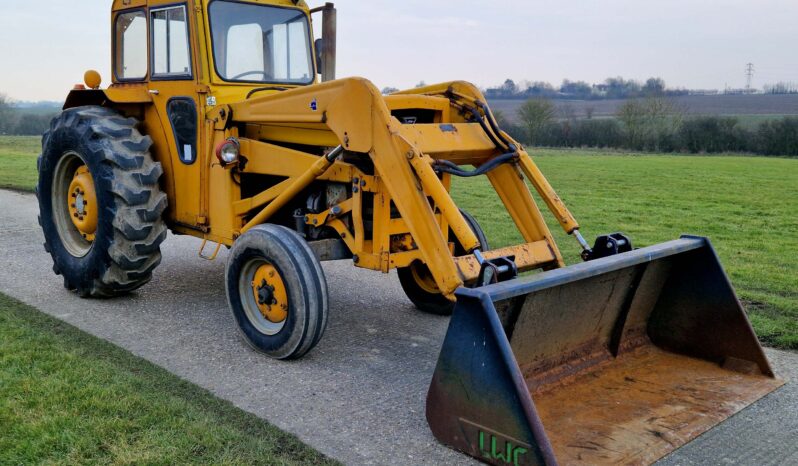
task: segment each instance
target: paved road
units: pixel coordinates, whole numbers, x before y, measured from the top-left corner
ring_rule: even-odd
[[[52,274],[50,257],[42,251],[42,237],[36,221],[37,209],[35,197],[0,190],[0,271],[0,291],[141,356],[294,434],[321,452],[349,464],[422,464],[451,465],[474,464],[467,458],[437,444],[429,431],[423,414],[426,392],[448,319],[419,314],[405,298],[394,275],[385,276],[355,269],[348,263],[325,263],[331,298],[330,324],[324,339],[306,359],[290,363],[274,362],[253,353],[241,340],[228,313],[223,285],[224,254],[214,263],[197,259],[198,240],[171,236],[165,244],[163,265],[157,270],[152,283],[131,296],[105,301],[82,300],[63,289],[61,278]],[[798,384],[790,384],[664,460],[664,464],[798,464]],[[781,375],[798,381],[798,354],[768,351]]]

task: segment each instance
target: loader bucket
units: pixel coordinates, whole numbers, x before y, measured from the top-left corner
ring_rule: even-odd
[[[441,442],[488,463],[499,465],[576,464],[649,464],[675,450],[783,384],[774,374],[710,242],[703,238],[685,237],[676,241],[481,288],[458,290],[458,300],[428,394],[427,418],[434,434]]]

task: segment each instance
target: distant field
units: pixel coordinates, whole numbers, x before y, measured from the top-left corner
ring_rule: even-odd
[[[711,157],[619,154],[600,151],[537,151],[533,152],[541,168],[580,221],[586,236],[593,237],[607,232],[623,231],[630,234],[639,247],[674,239],[685,233],[710,237],[741,296],[745,301],[759,337],[768,345],[798,349],[798,237],[798,160],[756,157],[718,156]],[[454,193],[459,204],[473,213],[484,227],[494,247],[520,242],[520,236],[486,180],[476,179],[454,184]],[[32,191],[36,179],[35,160],[39,150],[38,138],[0,138],[0,185]],[[558,225],[549,222],[568,263],[578,263],[578,248],[573,239],[564,235]]]
[[[717,96],[692,96],[676,97],[671,99],[675,104],[689,114],[702,115],[756,116],[762,118],[778,117],[786,115],[798,115],[798,95],[719,95]],[[585,117],[587,109],[592,108],[594,117],[607,117],[616,115],[619,107],[624,104],[627,100],[597,100],[593,101],[575,100],[553,100],[561,114],[572,112],[577,117],[581,118]],[[517,109],[524,100],[494,100],[490,102],[493,109],[501,111],[511,122],[515,122]]]

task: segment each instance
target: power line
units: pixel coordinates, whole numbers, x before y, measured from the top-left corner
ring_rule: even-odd
[[[749,94],[751,93],[751,87],[755,69],[754,68],[754,64],[749,62],[746,66],[746,93]]]

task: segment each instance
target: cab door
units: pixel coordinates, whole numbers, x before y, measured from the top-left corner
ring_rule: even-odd
[[[149,90],[164,133],[161,144],[167,147],[158,148],[161,154],[170,154],[174,197],[171,207],[174,220],[180,226],[201,230],[205,228],[206,218],[202,211],[202,196],[203,160],[201,142],[201,125],[204,120],[200,118],[200,107],[196,66],[192,45],[196,43],[193,38],[191,15],[191,1],[182,3],[150,1],[148,16],[149,23],[150,65]]]

